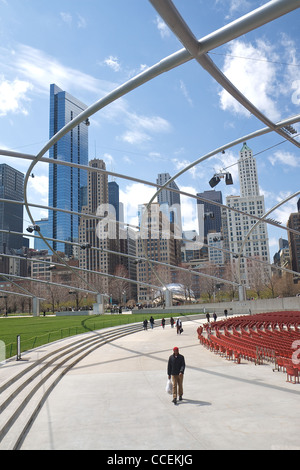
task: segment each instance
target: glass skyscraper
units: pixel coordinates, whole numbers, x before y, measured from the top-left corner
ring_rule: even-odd
[[[82,206],[86,204],[87,172],[76,168],[59,165],[49,165],[49,206],[79,213],[81,210]],[[55,160],[59,160],[88,166],[88,127],[86,122],[82,122],[69,132],[52,147],[49,152],[49,157]],[[50,128],[49,137],[51,138],[61,129],[88,107],[53,83],[50,87]],[[49,211],[48,233],[50,237],[55,239],[74,242],[78,242],[78,236],[79,216],[74,214],[70,214],[54,211]],[[64,252],[69,255],[72,253],[72,246],[58,242],[52,242],[53,248],[58,251]]]
[[[23,244],[23,205],[3,202],[0,202],[0,229],[7,231],[6,233],[0,233],[0,253],[9,253],[12,249],[14,250],[22,248]],[[5,199],[17,201],[23,201],[24,174],[6,164],[0,164],[0,198],[5,200]],[[20,232],[21,235],[16,235],[9,232],[10,231]]]
[[[207,242],[207,237],[210,232],[220,232],[222,224],[221,221],[221,211],[220,207],[214,204],[210,204],[209,202],[204,202],[200,200],[197,201],[198,208],[204,209],[199,211],[198,212],[199,235],[204,237],[203,241]],[[222,191],[209,190],[201,193],[197,193],[197,196],[212,201],[217,202],[221,204],[223,203],[222,196]]]

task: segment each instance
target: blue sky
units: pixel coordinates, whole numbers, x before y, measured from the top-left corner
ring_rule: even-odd
[[[37,154],[49,138],[49,87],[53,82],[89,106],[129,79],[182,47],[147,0],[58,0],[0,0],[0,148],[32,154]],[[168,172],[172,176],[189,163],[223,145],[265,126],[235,103],[195,61],[190,61],[152,80],[91,117],[89,132],[89,158],[104,158],[108,170],[155,182],[158,172]],[[299,27],[300,13],[299,9],[211,52],[210,56],[218,66],[234,83],[264,114],[275,122],[300,113],[300,80]],[[289,195],[299,190],[300,151],[290,143],[280,143],[283,139],[279,135],[272,133],[248,142],[257,158],[259,182],[267,210]],[[175,4],[195,35],[199,39],[267,2],[258,0],[176,0]],[[214,173],[235,163],[239,157],[240,145],[210,159],[178,178],[177,183],[182,190],[193,194],[211,189],[208,182]],[[128,223],[137,224],[137,204],[148,202],[155,189],[118,179]],[[31,202],[38,201],[48,206],[48,166],[40,163],[35,168],[35,178],[30,181]],[[183,197],[184,229],[197,229],[195,200]],[[222,180],[217,189],[222,191],[224,203],[227,195],[240,193],[236,165],[230,167],[235,185],[226,187]],[[295,199],[272,214],[273,218],[286,224],[289,213],[297,211]],[[287,238],[287,231],[269,227],[271,255],[277,250],[279,237]],[[25,173],[30,162],[0,156],[0,163],[7,163]],[[34,211],[34,217],[47,216],[46,212]],[[295,128],[300,132],[300,125],[296,124]]]

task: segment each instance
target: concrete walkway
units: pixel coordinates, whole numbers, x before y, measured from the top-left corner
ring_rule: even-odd
[[[184,322],[184,333],[180,335],[168,325],[164,330],[160,327],[153,330],[143,331],[117,340],[98,349],[83,360],[64,377],[49,396],[22,445],[22,450],[36,449],[45,450],[84,450],[88,449],[101,450],[198,450],[228,449],[239,450],[254,449],[279,450],[300,449],[300,384],[286,383],[286,373],[272,371],[272,365],[257,366],[244,361],[239,365],[220,357],[209,351],[199,344],[196,329],[203,320]],[[165,392],[167,360],[174,346],[178,346],[186,361],[183,401],[176,406],[171,402],[172,397]]]

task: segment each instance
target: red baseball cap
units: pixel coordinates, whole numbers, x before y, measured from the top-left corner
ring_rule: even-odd
[[[178,350],[179,350],[178,347],[175,347],[174,346],[173,351]]]

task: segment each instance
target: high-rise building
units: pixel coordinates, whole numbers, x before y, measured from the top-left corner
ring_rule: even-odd
[[[180,194],[173,191],[166,189],[164,189],[158,194],[157,199],[160,206],[160,210],[169,218],[170,222],[176,224],[178,227],[178,231],[182,231],[181,211],[180,198]],[[156,183],[161,186],[168,182],[171,177],[168,173],[160,173],[157,178]],[[179,190],[179,188],[173,180],[167,187],[177,190]]]
[[[82,206],[86,204],[87,172],[77,168],[66,166],[49,164],[49,206],[75,212],[80,213]],[[58,141],[55,145],[50,148],[49,153],[50,158],[54,160],[61,160],[66,162],[84,165],[88,165],[88,120],[79,124]],[[49,135],[50,139],[61,129],[86,109],[85,105],[65,91],[61,90],[57,85],[53,84],[50,87],[50,130]],[[74,242],[78,241],[78,235],[79,215],[66,213],[55,211],[49,211],[49,228],[48,232],[51,238],[66,241]],[[53,241],[53,248],[67,254],[71,254],[71,249],[70,245]]]
[[[80,220],[79,233],[79,241],[82,246],[87,245],[98,249],[81,249],[79,253],[79,267],[91,271],[97,271],[105,273],[109,273],[109,256],[107,252],[101,250],[108,249],[108,238],[102,236],[97,232],[97,228],[100,221],[94,217],[89,218],[83,214],[100,215],[104,215],[105,207],[108,203],[108,182],[107,175],[96,171],[88,171],[87,194],[87,204],[82,209],[83,216]],[[99,292],[108,293],[108,277],[89,274],[88,279],[94,285],[99,287]],[[105,170],[106,166],[104,161],[99,159],[94,159],[89,162],[89,166]]]
[[[11,250],[21,249],[23,245],[23,236],[10,233],[8,231],[23,233],[23,205],[19,204],[0,202],[0,229],[7,231],[7,233],[0,232],[0,253],[10,253]],[[0,198],[15,201],[23,201],[24,178],[24,174],[6,164],[0,164]]]
[[[289,242],[281,237],[279,240],[279,251],[274,254],[273,259],[273,264],[280,267],[285,268],[291,269],[291,259],[289,246]],[[274,271],[278,277],[286,277],[287,273],[285,271],[279,270],[274,270]]]
[[[79,233],[79,241],[82,246],[88,246],[92,248],[81,249],[79,255],[79,266],[89,271],[97,271],[106,274],[114,274],[116,267],[119,263],[119,256],[109,253],[105,250],[119,252],[119,244],[118,225],[115,219],[115,214],[111,214],[108,199],[108,176],[104,173],[95,170],[100,169],[105,170],[106,166],[104,161],[99,159],[92,159],[89,164],[95,171],[88,171],[87,201],[87,205],[82,207],[82,216],[80,220]],[[96,274],[90,273],[89,280],[100,292],[108,294],[109,278],[104,276],[100,276]],[[90,214],[97,217],[89,217],[84,214]]]
[[[294,234],[296,233],[289,232],[289,244],[291,259],[292,270],[300,273],[300,239],[300,235]],[[300,231],[300,198],[297,204],[298,212],[290,214],[288,221],[287,226],[288,227],[295,230]],[[299,283],[300,278],[300,274],[298,276],[294,275],[294,281]]]
[[[144,283],[160,285],[155,272],[164,283],[168,284],[175,281],[175,272],[168,266],[164,266],[154,265],[154,273],[148,262],[141,260],[141,258],[147,258],[164,263],[168,265],[177,265],[181,262],[180,241],[174,237],[174,224],[170,224],[169,219],[161,209],[159,203],[152,203],[146,217],[141,217],[148,222],[141,225],[141,230],[137,237],[137,245],[136,252],[138,261],[137,268],[137,280]],[[149,287],[138,284],[138,299],[140,303],[152,300],[153,293]],[[143,208],[146,209],[146,203]]]
[[[241,196],[228,196],[226,199],[226,205],[232,207],[248,214],[262,217],[265,212],[264,196],[260,195],[259,188],[256,161],[250,148],[244,143],[240,152],[240,157],[238,161],[239,176]],[[255,258],[270,264],[269,245],[267,227],[266,223],[259,223],[251,233],[245,244],[243,254],[254,259],[241,258],[240,263],[241,283],[247,286],[255,286],[259,283],[262,285],[270,279],[271,272],[270,268],[254,260]],[[229,250],[237,255],[241,246],[253,226],[258,220],[229,210],[227,210],[227,231]],[[237,261],[231,255],[232,261]]]
[[[198,215],[199,235],[200,237],[204,237],[203,242],[207,242],[207,237],[209,233],[221,232],[222,223],[221,220],[221,211],[220,207],[214,204],[210,204],[209,202],[204,202],[200,200],[197,200]],[[209,190],[197,194],[197,196],[202,198],[222,204],[222,192],[214,190]]]
[[[46,239],[47,238],[51,238],[51,235],[48,230],[49,230],[49,222],[48,218],[43,218],[35,221],[38,226],[40,227],[40,231]],[[35,232],[36,238],[34,238],[34,249],[38,251],[44,250],[48,251],[48,247],[42,239],[38,236],[38,232]]]
[[[256,160],[253,156],[252,150],[244,143],[242,148],[240,152],[240,158],[238,164],[240,187],[241,197],[252,197],[260,195],[259,188],[257,171]]]
[[[120,204],[119,197],[119,185],[114,181],[112,181],[108,183],[108,196],[109,204],[113,206],[115,210],[116,217],[116,221],[120,221],[119,204]]]

